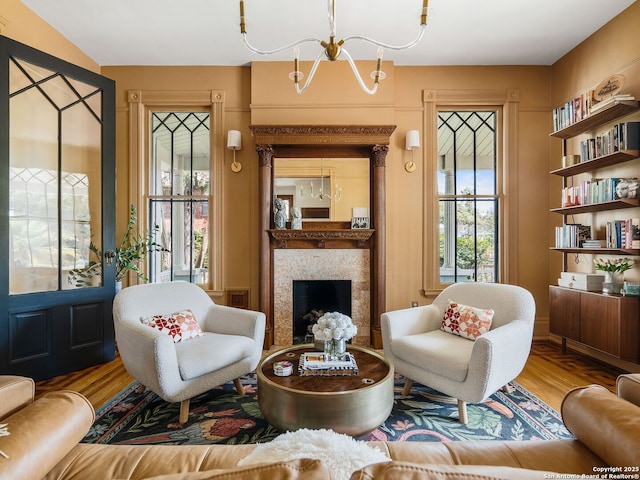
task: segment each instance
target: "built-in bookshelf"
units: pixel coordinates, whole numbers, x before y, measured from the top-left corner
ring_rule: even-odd
[[[633,100],[613,100],[601,107],[593,109],[588,97],[582,96],[553,111],[554,131],[550,136],[562,139],[562,154],[567,158],[567,139],[604,127],[603,133],[580,142],[580,152],[580,161],[549,172],[563,178],[563,188],[559,195],[561,206],[550,211],[563,216],[563,225],[556,230],[556,246],[550,249],[563,255],[562,269],[567,270],[567,255],[581,254],[640,256],[640,247],[633,238],[633,225],[639,223],[640,191],[636,191],[630,198],[621,198],[615,190],[620,179],[603,177],[587,179],[582,178],[574,186],[572,176],[593,173],[602,175],[606,168],[635,161],[640,157],[640,148],[635,130],[640,125],[636,122],[618,122],[625,117],[640,111],[640,102]],[[561,337],[564,351],[568,339],[610,354],[615,357],[636,362],[640,362],[640,354],[637,340],[640,333],[640,298],[607,293],[587,291],[550,285],[550,332]],[[601,227],[606,227],[607,237],[599,242],[583,241],[591,235],[590,227],[566,222],[571,215],[620,210],[623,219]],[[635,180],[637,190],[637,179],[627,178],[627,182]],[[603,335],[609,340],[603,344]],[[627,131],[634,128],[630,137]],[[616,234],[616,228],[629,230],[621,230]],[[611,241],[623,238],[622,242]],[[576,237],[567,239],[568,234]]]

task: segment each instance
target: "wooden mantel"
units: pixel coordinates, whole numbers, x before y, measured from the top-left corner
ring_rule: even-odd
[[[277,248],[344,248],[346,241],[350,248],[366,248],[371,250],[371,294],[370,302],[372,347],[382,348],[380,317],[386,308],[385,193],[385,171],[389,140],[396,127],[392,125],[251,125],[250,129],[254,137],[259,163],[260,240],[260,308],[266,315],[265,348],[271,347],[274,341],[273,288],[273,250]],[[334,228],[293,230],[277,230],[273,224],[273,158],[315,158],[319,157],[344,158],[366,157],[370,159],[370,230],[355,230]]]

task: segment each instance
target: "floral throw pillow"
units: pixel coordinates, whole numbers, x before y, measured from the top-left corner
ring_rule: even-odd
[[[445,311],[441,327],[441,330],[472,340],[476,339],[483,334],[489,331],[493,319],[494,311],[490,309],[482,309],[461,304],[449,300],[448,305]]]
[[[204,335],[191,310],[187,309],[167,315],[161,314],[141,318],[142,323],[170,336],[175,343],[198,337]]]

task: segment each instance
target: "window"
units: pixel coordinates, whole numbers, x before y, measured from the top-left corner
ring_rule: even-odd
[[[475,281],[498,282],[498,216],[499,208],[496,183],[496,111],[439,111],[438,116],[438,159],[439,247],[440,283]]]
[[[160,227],[155,240],[169,248],[170,252],[154,252],[149,258],[146,275],[154,282],[184,280],[199,284],[214,298],[221,297],[223,293],[222,245],[223,227],[221,208],[223,195],[224,141],[225,136],[222,129],[225,95],[223,91],[152,91],[128,90],[130,118],[130,201],[138,206],[138,231]],[[135,276],[129,276],[129,283],[136,283]]]
[[[424,203],[425,221],[423,276],[423,293],[429,297],[439,294],[447,284],[457,282],[487,282],[518,283],[518,172],[519,168],[518,139],[519,95],[518,90],[425,90],[423,94],[426,155]]]
[[[171,252],[152,252],[150,256],[150,281],[155,282],[182,280],[200,284],[208,284],[209,247],[209,233],[210,153],[210,112],[151,112],[151,137],[149,217],[151,225],[159,227],[157,241],[168,248]]]

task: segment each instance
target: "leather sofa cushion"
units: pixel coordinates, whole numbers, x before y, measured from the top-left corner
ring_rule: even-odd
[[[563,420],[568,430],[580,441],[609,465],[614,466],[633,466],[637,464],[640,447],[640,407],[624,399],[614,395],[606,388],[596,385],[576,388],[568,392],[561,405],[561,412]]]
[[[540,480],[544,478],[559,478],[556,474],[541,471],[499,466],[473,465],[449,465],[421,464],[393,461],[368,466],[352,474],[351,480],[515,480]]]
[[[67,391],[55,391],[47,394],[3,420],[8,426],[11,435],[0,437],[0,449],[7,454],[9,458],[0,458],[0,479],[25,480],[41,479],[71,450],[82,440],[95,418],[93,408],[86,398],[77,392]]]
[[[145,480],[250,480],[261,479],[294,480],[300,479],[309,480],[328,480],[333,479],[329,470],[320,460],[312,459],[295,459],[297,460],[251,465],[247,467],[238,467],[231,469],[220,469],[201,472],[181,473],[149,477]]]
[[[35,385],[34,381],[30,378],[18,376],[6,375],[0,375],[0,387],[2,394],[2,398],[0,402],[0,419],[3,419],[13,413],[30,404],[34,401]]]
[[[616,381],[616,389],[618,396],[640,407],[640,374],[623,374],[618,377]]]

